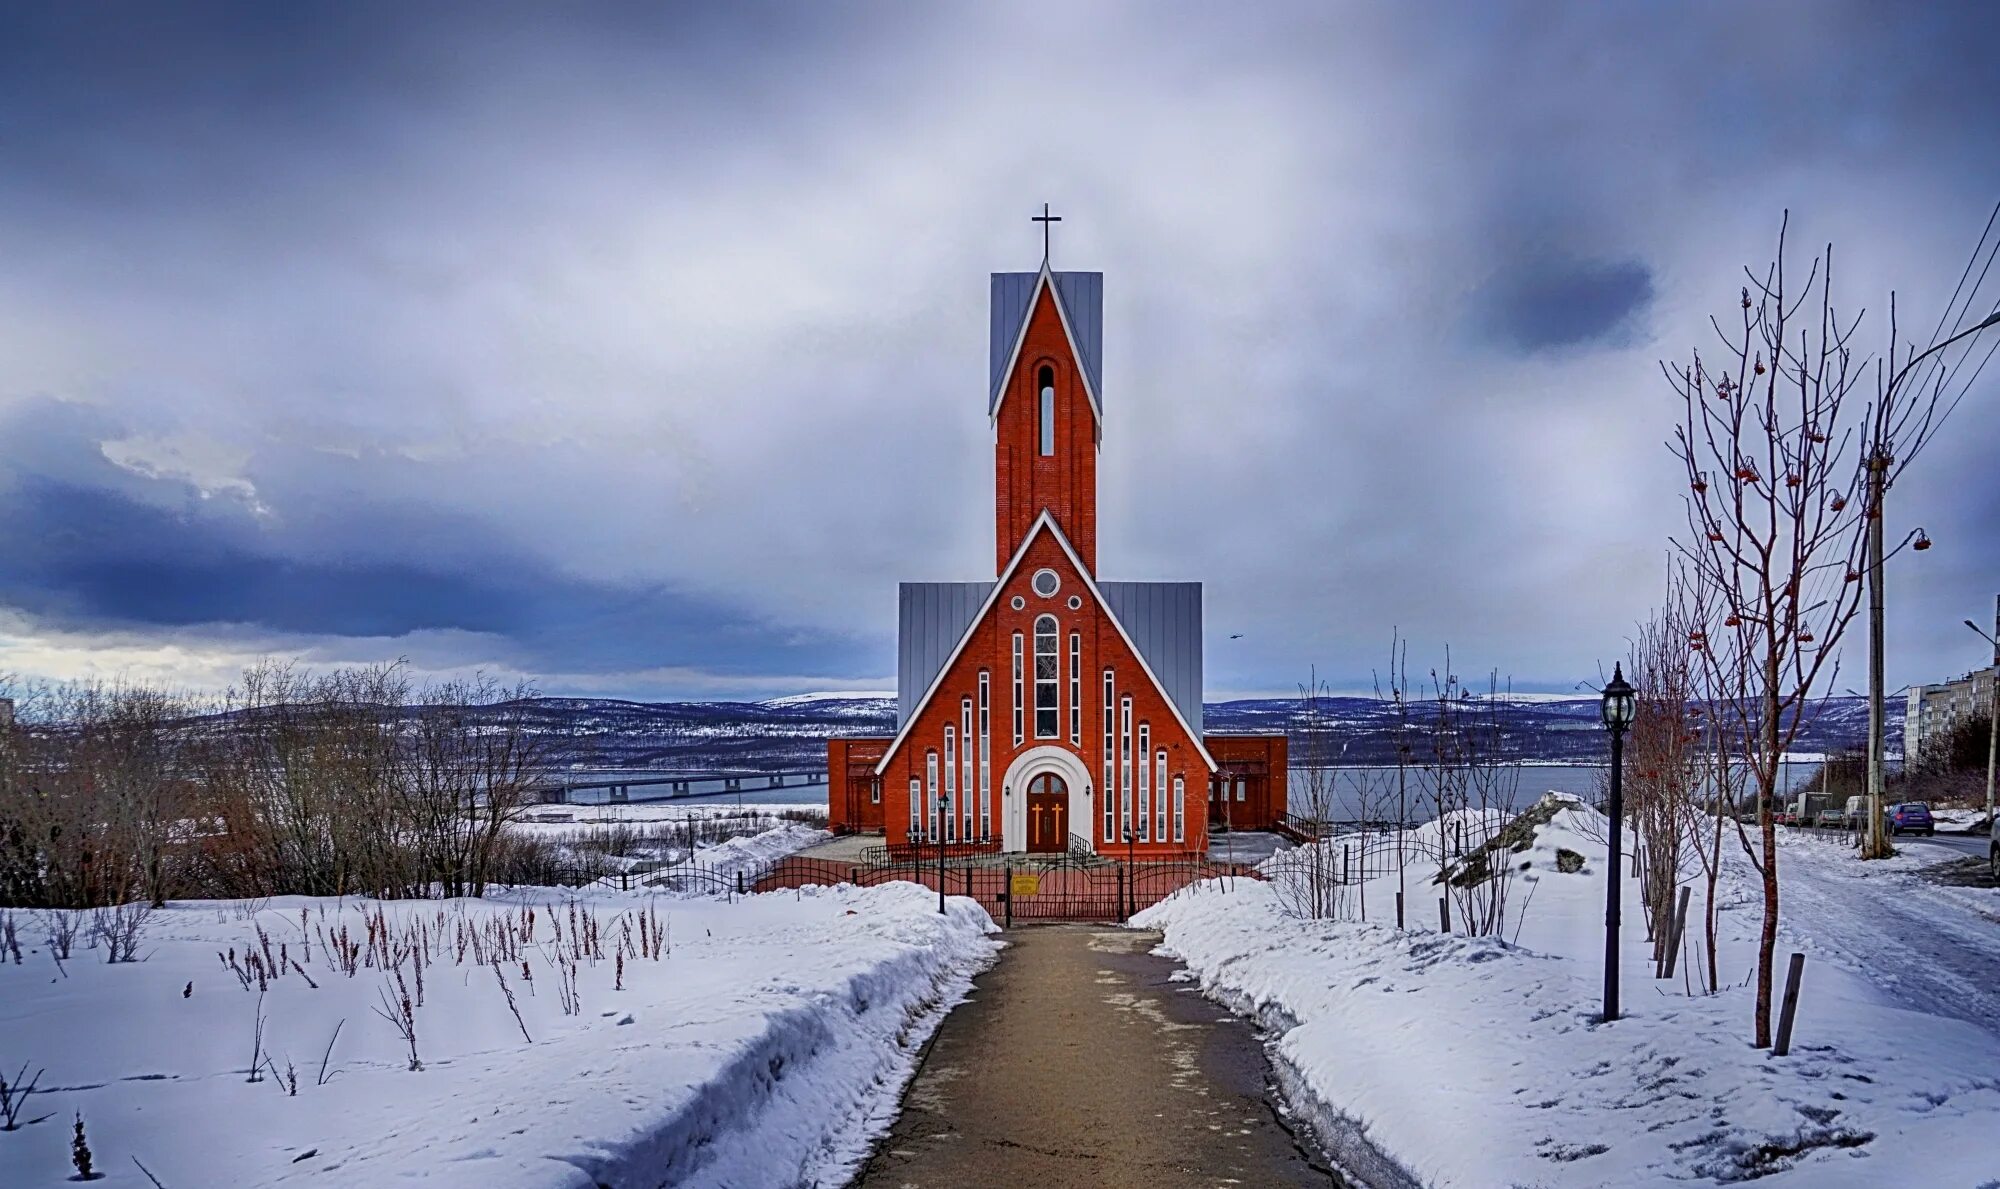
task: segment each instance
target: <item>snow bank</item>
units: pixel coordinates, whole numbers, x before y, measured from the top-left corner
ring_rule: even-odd
[[[1974,1185],[2000,1174],[1992,1138],[2000,1125],[2000,1038],[1968,1024],[1903,1010],[1877,988],[1833,964],[1809,962],[1793,1055],[1777,1060],[1750,1046],[1751,991],[1741,985],[1707,997],[1656,980],[1630,882],[1621,967],[1624,1019],[1599,1024],[1606,820],[1573,801],[1518,854],[1507,932],[1521,943],[1396,929],[1390,924],[1302,920],[1284,913],[1273,886],[1248,880],[1200,885],[1136,916],[1132,924],[1164,932],[1163,951],[1184,960],[1206,993],[1267,1027],[1282,1087],[1345,1167],[1366,1184],[1633,1186],[1770,1177],[1775,1183],[1821,1186]],[[1723,976],[1739,982],[1748,974],[1757,910],[1733,874],[1725,890]],[[1413,906],[1433,903],[1435,865],[1412,857],[1406,872],[1414,920],[1434,920]],[[1370,904],[1392,907],[1397,881],[1393,868],[1370,886]],[[1557,871],[1558,848],[1585,856],[1581,872]],[[1435,822],[1412,833],[1433,843],[1442,833]]]
[[[79,944],[63,978],[44,945],[29,946],[25,965],[0,967],[0,1063],[48,1069],[26,1115],[55,1117],[0,1137],[0,1182],[51,1185],[69,1173],[69,1118],[80,1110],[107,1185],[146,1186],[134,1156],[167,1186],[377,1186],[402,1182],[495,1189],[588,1189],[601,1183],[731,1186],[841,1182],[892,1116],[918,1047],[995,951],[990,918],[970,900],[953,899],[947,915],[915,884],[801,890],[723,902],[534,889],[481,901],[387,903],[317,899],[179,904],[153,915],[137,963],[113,966]],[[381,957],[359,959],[351,977],[333,952],[343,941],[373,950],[370,928],[431,953],[419,993],[414,955],[399,963],[413,1001],[421,1072],[410,1071],[408,1045],[376,1010],[403,994]],[[248,1075],[259,1014],[268,1064],[256,1082]],[[260,980],[250,970],[268,948],[285,974]],[[503,975],[520,1013],[518,1024],[500,984]]]
[[[775,860],[822,843],[833,837],[829,831],[793,823],[788,823],[754,835],[736,838],[697,851],[692,861],[704,870],[726,880],[741,872],[747,879]]]

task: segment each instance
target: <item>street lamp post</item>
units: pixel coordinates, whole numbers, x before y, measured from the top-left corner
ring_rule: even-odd
[[[939,852],[938,891],[939,895],[938,910],[940,914],[946,914],[946,846],[944,824],[948,819],[950,804],[950,794],[940,793],[938,797],[937,834]]]
[[[1636,711],[1636,690],[1622,677],[1622,665],[1614,664],[1614,676],[1602,691],[1602,719],[1611,736],[1611,758],[1609,798],[1609,850],[1603,1006],[1603,1020],[1618,1020],[1619,956],[1618,940],[1620,917],[1622,842],[1622,758],[1624,733],[1632,724]]]
[[[1885,790],[1885,721],[1883,701],[1885,635],[1884,586],[1884,499],[1890,483],[1893,443],[1881,439],[1868,443],[1867,476],[1867,571],[1869,582],[1869,669],[1868,814],[1863,858],[1888,858],[1889,849],[1883,825]],[[2000,311],[1913,356],[1890,380],[1884,391],[1882,409],[1891,409],[1904,379],[1924,360],[1962,340],[2000,324]],[[1887,424],[1886,413],[1877,427]]]
[[[1989,681],[1988,724],[1989,743],[1985,795],[1986,817],[1990,831],[1994,819],[1995,805],[1995,781],[1996,759],[2000,759],[2000,636],[1990,635],[1968,619],[1964,623],[1994,648],[1994,664],[1992,677]],[[2000,609],[1996,609],[1996,631],[2000,631]]]

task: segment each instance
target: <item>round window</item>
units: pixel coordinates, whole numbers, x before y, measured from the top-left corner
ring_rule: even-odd
[[[1060,590],[1060,578],[1054,570],[1045,568],[1037,571],[1033,576],[1031,583],[1033,591],[1041,597],[1052,597]]]
[[[1025,608],[1025,599],[1019,595],[1012,597],[1010,605],[1016,612]]]
[[[1079,610],[1082,606],[1082,601],[1080,596],[1072,595],[1069,599],[1067,605],[1072,610]]]

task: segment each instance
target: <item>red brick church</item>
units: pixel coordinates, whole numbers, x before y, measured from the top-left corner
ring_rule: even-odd
[[[1098,578],[1097,472],[1104,427],[1102,273],[1050,271],[1046,255],[1039,271],[991,275],[988,411],[995,441],[995,579],[966,582],[905,582],[900,587],[896,736],[829,741],[829,818],[836,831],[881,831],[892,850],[942,841],[952,853],[1100,851],[1146,856],[1205,851],[1212,819],[1239,828],[1268,826],[1285,812],[1284,736],[1203,736],[1202,591],[1198,582],[1112,582]]]

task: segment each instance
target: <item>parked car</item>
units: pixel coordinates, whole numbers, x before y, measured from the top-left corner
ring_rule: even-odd
[[[1923,802],[1906,802],[1891,806],[1886,814],[1891,835],[1907,832],[1934,835],[1935,827],[1928,803]]]
[[[1845,814],[1847,827],[1854,829],[1859,829],[1865,820],[1867,807],[1867,796],[1850,796],[1846,802]]]
[[[1824,808],[1819,811],[1813,824],[1821,828],[1840,828],[1845,826],[1845,818],[1842,811],[1834,808]]]

